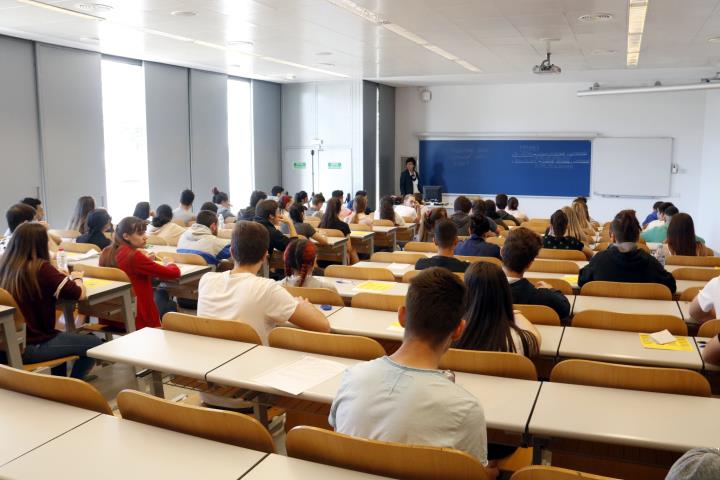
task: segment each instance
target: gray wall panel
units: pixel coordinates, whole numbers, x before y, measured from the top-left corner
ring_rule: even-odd
[[[162,64],[144,62],[147,130],[148,169],[149,177],[150,201],[154,209],[164,202],[174,207],[178,203],[181,190],[191,187],[190,163],[190,133],[188,99],[188,69]]]
[[[399,192],[399,185],[395,185],[395,88],[387,85],[379,85],[379,186],[379,197]]]
[[[375,208],[376,192],[376,169],[377,113],[377,84],[373,82],[363,81],[363,92],[362,96],[363,114],[363,155],[362,159],[363,183],[364,190],[368,192],[369,203],[372,208]]]
[[[97,53],[36,43],[38,91],[43,162],[48,220],[56,227],[63,227],[68,221],[77,198],[82,195],[90,195],[94,197],[98,206],[104,206],[106,193],[104,154],[101,78],[101,55]]]
[[[281,168],[282,159],[281,140],[281,86],[274,83],[252,80],[253,108],[253,135],[254,151],[253,155],[255,176],[255,189],[263,190],[269,194],[272,186],[281,184],[282,173]],[[234,200],[240,205],[245,205],[246,199]]]

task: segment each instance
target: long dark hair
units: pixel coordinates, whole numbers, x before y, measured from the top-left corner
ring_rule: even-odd
[[[134,210],[133,216],[139,218],[143,220],[147,220],[150,216],[150,206],[149,202],[142,201],[144,202],[138,202]]]
[[[420,241],[425,242],[430,240],[430,234],[434,231],[435,225],[439,220],[446,219],[448,218],[447,214],[447,210],[444,208],[434,208],[430,214],[426,215],[422,222],[420,226],[419,237]]]
[[[86,222],[87,230],[87,235],[92,235],[96,233],[103,233],[106,225],[111,222],[111,217],[105,209],[94,209],[88,214]]]
[[[154,216],[151,223],[153,227],[158,228],[162,227],[166,224],[172,221],[173,215],[172,208],[166,204],[162,204],[157,208]]]
[[[389,220],[395,223],[395,218],[394,203],[391,196],[383,196],[380,201],[379,214],[379,218],[383,220]]]
[[[363,195],[358,195],[354,198],[353,205],[353,212],[351,215],[351,223],[357,223],[359,219],[359,214],[364,214],[367,207],[367,198]]]
[[[0,287],[6,290],[20,303],[30,299],[38,299],[42,296],[38,278],[38,273],[44,262],[49,261],[48,238],[47,230],[43,225],[36,223],[24,223],[17,227],[13,233],[4,253],[0,259]]]
[[[284,253],[285,276],[290,277],[295,272],[299,277],[298,287],[303,287],[307,276],[312,273],[317,253],[317,247],[309,240],[296,238],[290,241]]]
[[[326,205],[326,209],[324,214],[319,225],[320,228],[334,228],[332,227],[339,219],[339,214],[341,210],[341,200],[337,198],[333,197],[328,201]]]
[[[698,244],[696,238],[693,220],[691,216],[685,213],[675,213],[671,218],[667,231],[667,241],[670,252],[674,255],[697,256]]]
[[[127,246],[132,248],[129,242],[123,238],[125,234],[129,235],[143,233],[146,231],[147,222],[145,220],[132,216],[134,217],[127,217],[120,221],[116,227],[111,245],[107,247],[102,251],[99,261],[100,266],[117,268],[117,261],[116,256],[118,251],[121,246]]]
[[[465,283],[467,290],[467,308],[465,318],[468,323],[462,337],[455,343],[454,348],[473,350],[509,352],[517,353],[512,335],[513,329],[520,337],[526,356],[536,356],[539,351],[539,346],[534,335],[516,326],[514,319],[512,296],[506,276],[500,267],[488,262],[478,262],[472,264],[465,273]]]
[[[80,233],[85,233],[86,221],[87,216],[91,210],[95,209],[95,204],[94,199],[90,196],[81,196],[78,200],[68,226],[68,230],[74,230],[82,232]]]

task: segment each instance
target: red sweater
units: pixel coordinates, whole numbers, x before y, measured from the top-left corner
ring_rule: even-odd
[[[136,329],[147,327],[161,327],[159,312],[153,298],[153,290],[152,281],[154,277],[162,280],[180,278],[181,272],[177,265],[172,264],[165,266],[159,264],[149,258],[140,251],[123,245],[117,251],[116,260],[118,267],[127,274],[131,282],[133,290],[136,296],[137,313],[136,318]]]

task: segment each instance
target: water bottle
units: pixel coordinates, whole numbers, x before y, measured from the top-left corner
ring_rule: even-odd
[[[219,215],[218,213],[218,229],[221,230],[225,228],[225,224],[224,217],[221,212]]]
[[[65,251],[64,248],[59,248],[59,249],[56,255],[56,259],[57,265],[59,270],[64,271],[68,271],[68,267],[67,256]]]

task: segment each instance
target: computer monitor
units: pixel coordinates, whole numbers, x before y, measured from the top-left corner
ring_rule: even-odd
[[[440,203],[442,200],[442,186],[436,186],[424,185],[423,188],[423,199],[425,202]]]

